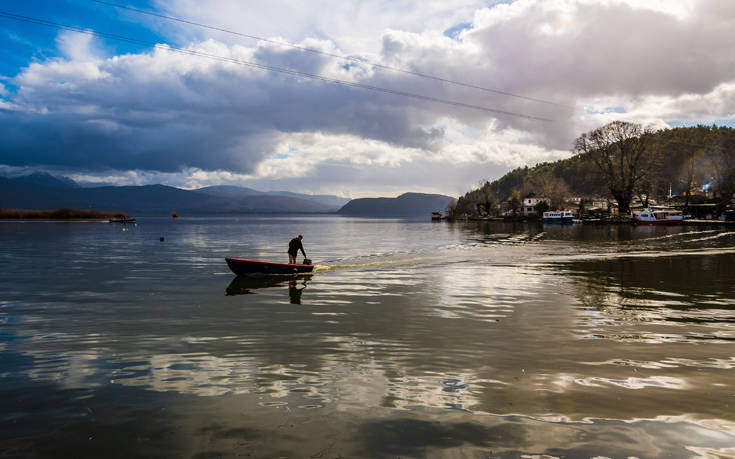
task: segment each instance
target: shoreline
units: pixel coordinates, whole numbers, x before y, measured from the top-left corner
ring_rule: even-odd
[[[114,218],[123,218],[127,216],[122,212],[108,212],[92,210],[83,210],[77,209],[63,208],[61,209],[46,209],[42,210],[26,209],[0,209],[0,221],[21,221],[25,222],[32,221],[101,221]]]
[[[544,224],[542,220],[537,218],[516,218],[488,217],[449,218],[448,218],[444,217],[441,220],[437,219],[432,219],[433,222],[447,222],[451,223],[460,222],[498,222],[513,223],[536,224]],[[659,226],[683,226],[687,225],[692,226],[700,225],[713,226],[728,226],[735,225],[735,220],[721,220],[713,219],[709,220],[699,219],[687,219],[678,224],[664,225]],[[624,219],[601,220],[594,219],[590,220],[575,221],[574,224],[593,225],[623,225],[646,226],[657,226],[653,225],[638,224],[632,219]],[[549,224],[560,225],[557,223],[545,223]]]

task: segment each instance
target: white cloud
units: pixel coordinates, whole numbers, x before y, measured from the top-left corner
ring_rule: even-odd
[[[101,56],[101,52],[95,41],[94,36],[89,34],[82,34],[70,31],[61,31],[56,39],[57,48],[64,56],[70,60],[83,61],[94,60]]]

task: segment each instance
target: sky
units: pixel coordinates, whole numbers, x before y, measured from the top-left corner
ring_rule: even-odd
[[[500,1],[376,0],[252,1],[226,0],[108,0],[134,8],[237,33],[214,30],[88,0],[13,0],[1,3],[0,12],[46,21],[47,26],[0,16],[0,174],[12,176],[35,171],[47,171],[73,178],[83,184],[165,184],[189,189],[212,185],[241,185],[265,191],[284,190],[349,197],[394,196],[409,191],[461,195],[484,180],[494,180],[513,168],[570,157],[575,137],[617,119],[663,128],[699,124],[735,125],[735,48],[731,45],[735,23],[735,3],[731,0],[530,0]],[[275,67],[301,73],[295,75],[271,70]],[[281,42],[326,53],[310,52]]]

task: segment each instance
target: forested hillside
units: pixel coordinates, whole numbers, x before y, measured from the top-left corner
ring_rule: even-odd
[[[670,192],[683,198],[687,204],[706,189],[711,201],[724,205],[730,202],[735,191],[735,128],[708,126],[684,127],[654,131],[632,123],[614,122],[578,137],[575,143],[574,155],[567,159],[514,169],[497,180],[488,182],[462,196],[458,201],[455,212],[461,214],[490,214],[501,209],[501,204],[513,203],[529,193],[549,198],[552,208],[561,207],[571,197],[616,199],[622,210],[626,209],[633,197],[639,196],[643,199],[664,199]]]

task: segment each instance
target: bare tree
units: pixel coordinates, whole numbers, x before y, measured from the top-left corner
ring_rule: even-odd
[[[646,174],[646,162],[650,153],[649,146],[652,130],[639,124],[620,121],[615,121],[606,125],[584,134],[575,140],[575,153],[584,154],[594,162],[601,172],[611,194],[618,204],[620,214],[630,212],[630,203],[637,185]]]
[[[559,210],[564,208],[565,204],[571,193],[570,189],[565,180],[556,176],[550,171],[543,171],[533,176],[531,180],[531,184],[536,194],[549,199],[550,208],[553,210]]]

